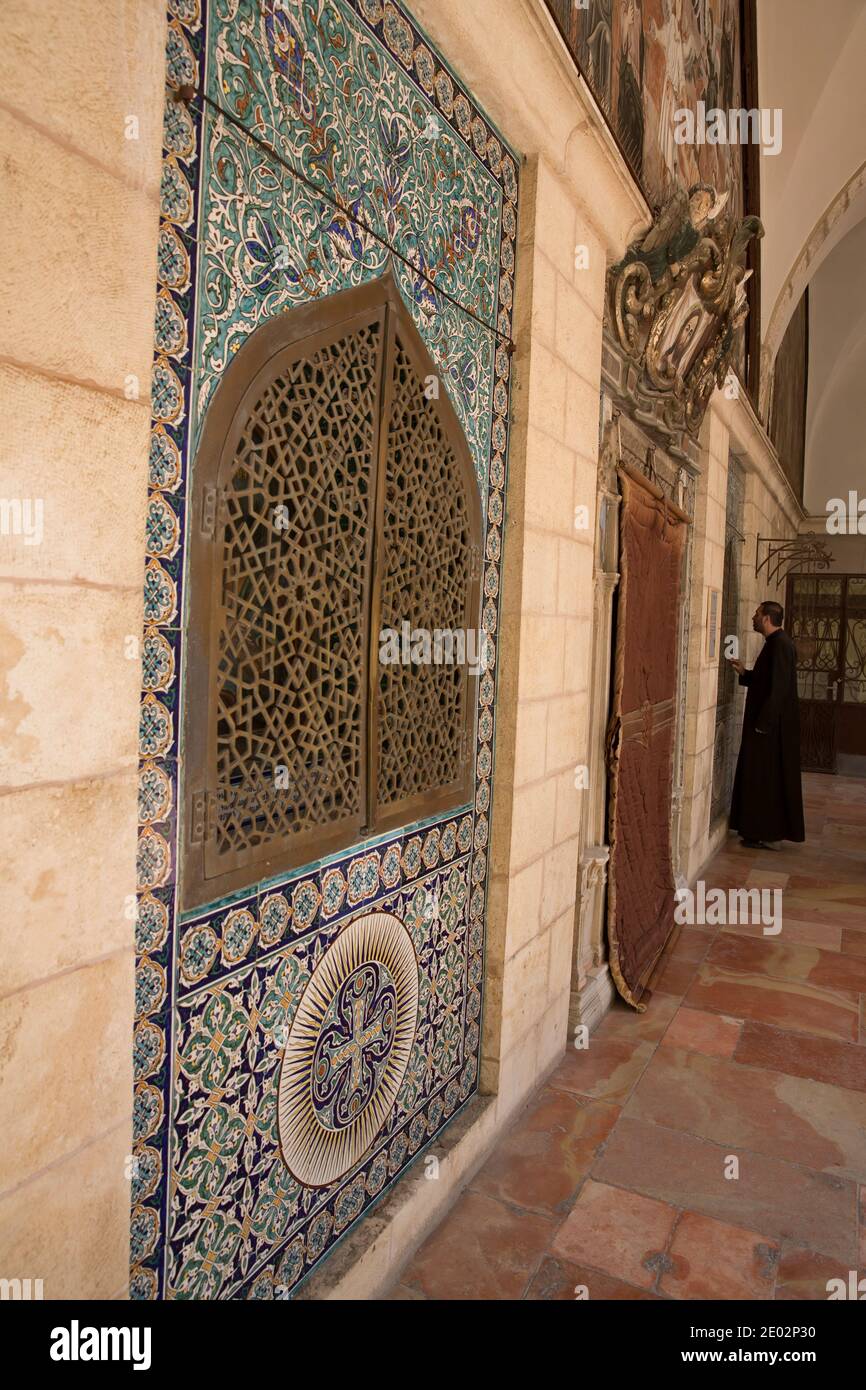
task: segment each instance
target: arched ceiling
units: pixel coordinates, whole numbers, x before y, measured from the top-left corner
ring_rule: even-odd
[[[783,110],[782,149],[776,156],[761,155],[761,215],[766,229],[762,247],[762,329],[765,365],[771,366],[790,317],[804,290],[824,260],[866,214],[866,3],[862,0],[759,0],[757,8],[759,105]]]
[[[809,356],[804,493],[804,505],[811,516],[825,514],[829,498],[840,497],[847,500],[848,489],[866,491],[866,465],[863,458],[866,433],[866,219],[852,229],[817,269],[809,286]]]

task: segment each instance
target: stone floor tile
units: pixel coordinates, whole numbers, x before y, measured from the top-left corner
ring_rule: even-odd
[[[858,1181],[866,1181],[866,1095],[810,1079],[669,1047],[659,1048],[624,1109],[625,1116],[693,1134],[740,1153],[758,1153]]]
[[[590,1037],[586,1050],[577,1050],[571,1047],[550,1078],[550,1084],[556,1088],[589,1098],[621,1104],[627,1099],[653,1054],[656,1044],[651,1042],[630,1043],[619,1039],[600,1038],[596,1033]]]
[[[715,1144],[687,1133],[636,1120],[623,1114],[593,1168],[592,1180],[609,1183],[749,1229],[759,1231],[776,1240],[788,1239],[845,1262],[856,1258],[856,1183],[758,1154],[740,1155],[739,1179],[726,1178],[732,1146]]]
[[[513,1205],[551,1215],[567,1210],[580,1184],[590,1169],[600,1147],[608,1137],[619,1114],[619,1108],[603,1102],[582,1100],[569,1092],[548,1087],[509,1133],[471,1183],[472,1189]]]
[[[525,1296],[527,1300],[563,1301],[567,1300],[642,1301],[656,1301],[658,1296],[644,1288],[638,1288],[589,1267],[549,1256],[544,1259]]]
[[[733,1056],[743,1024],[741,1020],[729,1018],[722,1015],[681,1007],[670,1024],[662,1040],[663,1047],[672,1046],[711,1055],[729,1058]]]
[[[753,1019],[819,1036],[858,1041],[858,996],[852,992],[833,990],[791,980],[776,980],[759,973],[750,975],[725,969],[707,961],[701,967],[685,998],[687,1006],[718,1012],[730,1016]]]
[[[656,995],[651,998],[645,1011],[641,1013],[626,1004],[624,1000],[617,998],[592,1035],[593,1039],[618,1039],[629,1042],[656,1042],[661,1038],[678,1008],[678,1001],[670,995]]]
[[[668,959],[693,961],[700,964],[716,935],[715,930],[701,928],[696,926],[687,931],[683,929],[672,945],[667,948]]]
[[[551,1248],[553,1254],[568,1261],[589,1266],[640,1288],[651,1289],[656,1280],[659,1266],[670,1237],[677,1214],[672,1206],[635,1193],[588,1180],[570,1214],[558,1231]]]
[[[781,936],[772,940],[749,939],[721,933],[708,952],[708,963],[726,970],[751,975],[762,973],[772,979],[793,980],[823,987],[859,993],[866,991],[866,961],[842,958],[838,952],[784,942]]]
[[[828,1296],[828,1280],[840,1278],[847,1281],[849,1273],[849,1265],[804,1248],[786,1244],[783,1248],[777,1279],[775,1298],[779,1301],[807,1300],[811,1301],[826,1300]]]
[[[779,1244],[770,1237],[693,1212],[684,1212],[676,1227],[659,1285],[660,1291],[678,1299],[768,1300],[773,1298],[780,1253]]]
[[[796,1033],[749,1020],[745,1023],[734,1056],[736,1062],[821,1081],[839,1087],[866,1092],[866,1052],[861,1045]]]
[[[665,994],[681,999],[687,992],[698,971],[700,961],[669,958],[662,960],[656,968],[649,986],[654,995]]]
[[[537,1214],[515,1210],[481,1193],[466,1192],[458,1201],[447,1218],[419,1249],[403,1274],[401,1282],[410,1289],[436,1300],[513,1300],[521,1298],[556,1230],[556,1222]]]
[[[785,913],[783,917],[783,926],[781,935],[786,943],[799,944],[818,947],[826,950],[840,951],[843,932],[842,927],[824,922],[798,920]],[[721,930],[727,934],[743,936],[763,940],[767,940],[761,923],[744,923],[740,924],[728,924]]]

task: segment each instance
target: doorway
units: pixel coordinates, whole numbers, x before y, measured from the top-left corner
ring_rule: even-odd
[[[797,573],[788,577],[786,601],[789,618],[789,633],[797,645],[798,660],[797,671],[801,713],[801,762],[803,769],[866,776],[866,574],[823,576]]]

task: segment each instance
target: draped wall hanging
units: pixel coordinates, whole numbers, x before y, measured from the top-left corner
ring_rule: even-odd
[[[640,1012],[646,1008],[648,980],[674,924],[674,883],[670,821],[676,718],[677,661],[682,559],[689,516],[668,498],[661,487],[625,462],[618,469],[622,498],[620,513],[620,579],[617,608],[614,683],[608,739],[610,869],[608,883],[608,927],[611,970],[619,993]]]

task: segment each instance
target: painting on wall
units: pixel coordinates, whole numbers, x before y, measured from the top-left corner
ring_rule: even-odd
[[[131,1295],[135,1298],[287,1298],[464,1105],[477,1087],[497,668],[496,651],[509,418],[512,311],[519,161],[403,7],[380,0],[170,0],[154,360],[141,698]],[[469,445],[483,514],[480,620],[487,644],[487,666],[477,684],[471,797],[465,805],[369,839],[213,902],[181,911],[177,867],[184,826],[182,719],[191,656],[187,636],[190,515],[196,448],[221,372],[258,326],[284,311],[382,277],[389,272],[439,373]],[[326,1053],[346,1062],[311,1089],[310,1070]],[[301,1142],[312,1126],[320,1147]]]
[[[802,502],[804,481],[809,351],[809,292],[807,287],[794,311],[778,351],[774,368],[769,428],[770,436],[776,448],[781,465],[798,500]]]
[[[726,111],[742,106],[741,0],[582,0],[546,0],[560,32],[612,128],[623,153],[651,206],[661,208],[679,187],[687,189],[699,181],[728,192],[730,210],[738,220],[744,212],[742,148],[738,145],[677,144],[675,114],[681,108],[695,110],[698,100]]]

